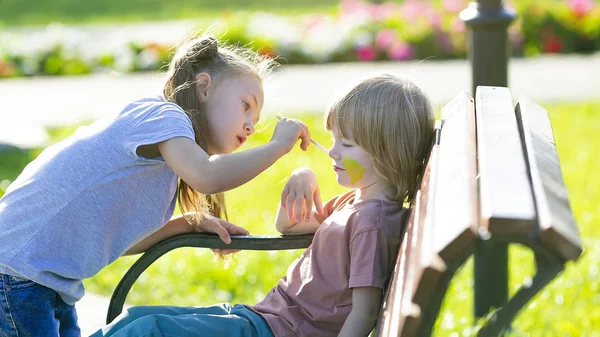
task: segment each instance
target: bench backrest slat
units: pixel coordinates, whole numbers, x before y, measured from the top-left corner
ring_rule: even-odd
[[[521,97],[515,110],[528,162],[539,223],[541,240],[547,248],[557,251],[562,258],[568,260],[575,260],[582,254],[582,245],[580,235],[569,203],[568,194],[563,179],[549,116],[547,110],[525,97]]]
[[[435,236],[437,235],[433,226],[434,212],[436,207],[435,196],[440,185],[439,179],[439,152],[444,140],[439,138],[439,144],[434,145],[429,158],[420,192],[420,202],[412,238],[409,249],[413,251],[409,261],[407,289],[405,289],[405,294],[412,294],[411,302],[419,307],[420,313],[428,310],[432,295],[435,291],[448,268],[435,249]],[[415,335],[423,317],[419,320],[407,320],[402,331],[402,336],[411,336]]]
[[[509,88],[478,86],[476,96],[477,133],[481,225],[493,235],[515,234],[526,235],[535,229],[535,210],[532,192],[511,98]]]
[[[420,316],[419,308],[413,304],[410,296],[405,296],[406,283],[411,281],[406,275],[408,274],[409,262],[412,251],[409,246],[413,236],[414,222],[419,220],[417,216],[420,202],[420,192],[417,192],[417,196],[409,219],[406,225],[406,231],[401,244],[395,266],[382,307],[377,328],[376,336],[400,336],[401,330],[406,320],[419,320]]]
[[[430,203],[429,194],[431,190],[432,169],[436,167],[440,130],[436,125],[435,140],[424,173],[420,188],[415,200],[403,239],[395,266],[380,315],[376,336],[410,336],[418,327],[421,321],[420,312],[420,307],[413,302],[413,290],[421,279],[421,260],[429,256],[421,254],[422,232],[427,212],[427,208]],[[441,261],[438,256],[434,261]]]
[[[453,260],[467,249],[474,248],[477,238],[478,222],[478,195],[476,178],[477,174],[476,153],[476,138],[474,100],[468,93],[462,92],[442,109],[442,115],[443,127],[441,133],[441,141],[439,153],[437,178],[438,182],[435,193],[435,208],[433,212],[434,249],[447,264]]]

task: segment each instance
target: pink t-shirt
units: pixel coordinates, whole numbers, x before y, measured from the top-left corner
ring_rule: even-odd
[[[276,337],[293,336],[337,336],[352,308],[352,287],[377,287],[383,290],[393,269],[399,246],[406,209],[396,202],[377,200],[365,200],[353,204],[356,192],[352,191],[329,200],[324,206],[326,218],[315,214],[318,220],[322,222],[315,234],[312,243],[304,252],[288,269],[287,273],[267,295],[264,299],[252,308],[265,318]]]

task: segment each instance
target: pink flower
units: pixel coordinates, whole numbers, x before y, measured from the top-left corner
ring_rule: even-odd
[[[418,0],[405,0],[405,2],[401,5],[400,10],[405,19],[409,22],[416,22],[420,18],[425,17],[429,18],[434,15],[430,14],[436,10],[431,3]]]
[[[452,45],[452,42],[449,35],[442,31],[439,31],[435,33],[435,34],[438,44],[447,55],[451,55],[453,53],[454,49]]]
[[[513,51],[518,51],[520,52],[522,50],[525,43],[525,39],[519,30],[511,31],[509,30],[509,36],[510,46]]]
[[[387,49],[395,42],[396,38],[396,33],[394,30],[390,29],[384,29],[380,31],[376,34],[375,41],[375,45],[380,49]]]
[[[340,13],[347,14],[354,14],[361,13],[367,11],[367,13],[370,9],[371,5],[359,0],[342,0],[340,3],[339,7],[340,9]]]
[[[572,12],[579,18],[584,16],[588,13],[594,8],[595,4],[595,0],[568,0],[568,4]]]
[[[306,24],[304,28],[305,31],[309,32],[314,30],[318,30],[320,25],[322,25],[324,20],[323,15],[317,14],[313,14],[315,15],[312,15],[307,19]]]
[[[408,19],[414,18],[420,15],[421,14],[422,6],[419,2],[410,0],[406,0],[402,6],[402,9],[401,9],[403,13],[405,18]]]
[[[553,53],[559,53],[563,51],[563,43],[559,38],[555,36],[551,36],[551,37],[544,38],[543,45],[543,50],[544,52]]]
[[[453,13],[457,13],[461,11],[467,7],[467,4],[465,0],[442,0],[442,6],[444,10]]]
[[[411,60],[414,56],[414,51],[413,47],[409,44],[402,42],[396,42],[388,50],[387,54],[390,59],[397,60]]]
[[[375,49],[371,46],[363,46],[356,49],[356,57],[361,61],[371,61],[375,59],[377,55]]]
[[[16,71],[16,69],[13,63],[11,62],[3,63],[1,59],[0,60],[0,77],[10,77],[15,75]]]
[[[441,17],[440,13],[436,10],[432,8],[431,8],[426,12],[426,16],[427,18],[429,23],[435,28],[439,28],[441,25]]]
[[[542,51],[548,53],[559,53],[563,51],[564,47],[563,41],[557,36],[551,26],[546,26],[541,29],[542,43]]]
[[[371,12],[372,18],[376,21],[383,21],[389,18],[391,18],[395,17],[399,6],[395,4],[387,2],[378,5],[374,5]]]
[[[459,17],[455,17],[453,20],[453,21],[450,28],[451,32],[463,34],[463,32],[464,34],[466,29],[464,21],[462,21]]]

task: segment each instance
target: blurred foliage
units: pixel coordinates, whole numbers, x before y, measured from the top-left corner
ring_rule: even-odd
[[[225,11],[199,24],[199,32],[208,27],[227,43],[240,46],[247,46],[276,59],[283,64],[394,60],[465,58],[467,48],[466,27],[459,17],[460,11],[467,7],[468,0],[455,0],[387,2],[376,4],[355,0],[342,0],[336,10],[329,13],[319,12],[320,7],[315,7],[311,15],[283,15],[271,9],[279,8],[266,1],[255,5],[267,11]],[[153,36],[149,37],[127,36],[116,28],[102,41],[96,41],[79,28],[57,25],[51,25],[35,33],[0,33],[0,77],[11,77],[41,75],[72,75],[103,71],[131,72],[164,69],[177,45],[181,42],[182,36]],[[531,0],[507,1],[507,7],[516,9],[517,19],[508,29],[513,56],[531,56],[543,53],[590,53],[600,49],[600,7],[595,0],[575,0],[535,2]],[[302,4],[308,9],[313,1]],[[22,2],[8,1],[14,6]]]
[[[585,252],[578,262],[567,264],[565,271],[531,301],[516,319],[510,336],[528,337],[545,336],[599,336],[595,333],[600,330],[600,228],[597,224],[600,218],[600,179],[596,171],[600,164],[600,140],[597,129],[600,124],[600,102],[583,103],[541,104],[550,111],[563,174],[569,192],[570,202],[583,238]],[[271,252],[240,252],[227,261],[219,260],[207,249],[180,248],[165,255],[144,272],[134,286],[126,302],[130,304],[208,305],[224,301],[253,304],[260,300],[285,272],[288,265],[300,254],[302,250]],[[310,147],[307,152],[295,149],[249,183],[226,194],[231,221],[249,229],[252,234],[277,234],[273,224],[277,205],[282,188],[291,171],[300,166],[310,167],[317,172],[323,200],[343,191],[336,182],[330,159],[315,147]],[[471,319],[473,295],[472,260],[469,260],[453,279],[436,325],[435,336],[474,336]],[[122,257],[85,282],[88,291],[109,297],[123,275],[137,257]],[[510,292],[514,293],[527,277],[532,276],[535,269],[531,252],[519,246],[510,247]],[[26,163],[23,159],[15,159],[2,153],[0,164],[0,180],[4,189]],[[312,137],[325,146],[331,145],[330,136],[324,131],[322,117],[314,114],[296,115],[310,126]],[[259,131],[243,147],[250,148],[269,141],[276,119],[266,117]],[[51,130],[52,139],[59,139],[71,133],[75,128]]]

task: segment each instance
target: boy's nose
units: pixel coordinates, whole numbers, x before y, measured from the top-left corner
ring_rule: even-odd
[[[339,159],[339,153],[338,155],[337,151],[334,151],[334,147],[331,147],[328,152],[328,155],[333,159],[337,159],[335,160]]]

